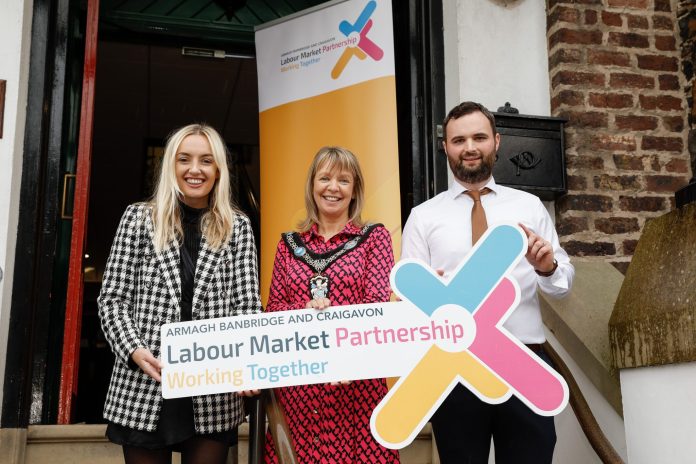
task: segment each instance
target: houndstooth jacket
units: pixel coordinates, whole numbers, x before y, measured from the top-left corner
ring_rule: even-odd
[[[129,362],[131,354],[139,347],[148,348],[156,358],[160,353],[160,325],[178,321],[180,316],[180,301],[179,246],[174,243],[160,253],[154,252],[151,208],[148,204],[129,205],[121,219],[107,263],[98,303],[101,326],[116,357],[104,410],[104,417],[109,421],[138,430],[155,431],[162,406],[161,385]],[[192,318],[196,320],[254,313],[261,310],[258,287],[256,250],[249,219],[237,214],[231,240],[217,251],[210,249],[203,237],[196,267],[192,305]],[[234,392],[193,397],[195,428],[198,433],[222,432],[237,426],[243,419],[242,400]]]

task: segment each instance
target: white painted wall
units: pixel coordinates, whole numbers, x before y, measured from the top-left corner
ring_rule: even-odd
[[[445,61],[445,97],[447,111],[462,101],[470,100],[481,103],[493,112],[508,101],[523,114],[550,116],[550,85],[548,69],[548,52],[546,34],[546,15],[545,2],[537,0],[443,0],[444,57]],[[555,219],[553,202],[544,202],[551,216]],[[448,182],[453,182],[452,174],[448,171]]]
[[[469,100],[480,102],[493,111],[508,101],[522,113],[544,116],[550,116],[550,104],[545,2],[537,0],[444,0],[446,80],[446,92],[453,91],[456,87],[447,85],[450,80],[458,82],[458,95],[447,95],[448,105],[453,106],[460,101]],[[458,65],[456,77],[450,73],[454,62]]]
[[[696,462],[696,362],[621,370],[620,375],[629,462],[633,464],[649,464],[658,463],[683,464]]]
[[[624,420],[613,408],[552,334],[546,329],[546,338],[568,366],[596,419],[600,427],[614,448],[626,463],[627,461],[626,439],[624,431]],[[582,431],[575,415],[569,405],[564,411],[555,418],[557,434],[557,444],[554,454],[554,463],[563,464],[580,464],[601,463]],[[653,460],[653,464],[659,462]]]
[[[493,111],[508,101],[522,113],[543,116],[550,116],[550,92],[545,2],[538,0],[443,0],[443,14],[446,106],[448,110],[462,101],[469,100],[480,102]],[[619,453],[626,460],[626,446],[623,421],[551,334],[546,336],[569,366],[605,434]],[[571,464],[600,463],[599,459],[582,432],[572,409],[569,407],[555,419],[558,439],[554,457],[554,463]],[[545,202],[550,214],[554,216],[553,202]],[[492,454],[489,462],[494,463]]]
[[[3,137],[0,141],[0,265],[3,275],[0,285],[0,406],[2,401],[7,339],[12,287],[18,217],[23,145],[25,126],[29,64],[29,52],[33,1],[0,1],[0,79],[7,81],[4,111],[4,122]]]

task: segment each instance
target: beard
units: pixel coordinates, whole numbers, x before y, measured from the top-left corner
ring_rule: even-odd
[[[492,174],[496,153],[492,152],[493,153],[484,153],[478,165],[471,168],[466,166],[462,160],[458,158],[455,161],[448,157],[450,167],[454,176],[460,181],[469,184],[473,184],[481,182],[488,179]]]

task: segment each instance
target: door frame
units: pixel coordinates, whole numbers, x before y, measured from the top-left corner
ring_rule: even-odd
[[[34,0],[33,4],[28,91],[15,259],[4,377],[0,428],[25,428],[28,424],[54,422],[44,405],[51,369],[47,364],[53,347],[49,346],[52,325],[63,318],[51,312],[53,298],[51,290],[55,260],[57,223],[62,176],[61,159],[64,143],[64,120],[69,34],[71,27],[71,5],[75,5],[75,0]]]
[[[443,25],[443,0],[403,0],[403,8],[393,8],[397,104],[399,156],[401,191],[401,214],[403,227],[412,208],[448,188],[447,163],[438,134],[438,127],[445,117],[445,101]]]
[[[87,0],[87,13],[80,121],[78,141],[78,151],[73,204],[71,245],[70,250],[63,345],[63,354],[61,366],[60,387],[58,410],[58,424],[70,424],[74,405],[73,399],[77,393],[84,282],[83,267],[84,245],[87,227],[91,166],[97,58],[99,13],[99,0]]]

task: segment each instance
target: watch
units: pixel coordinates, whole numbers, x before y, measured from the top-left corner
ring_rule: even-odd
[[[553,266],[551,270],[547,271],[540,271],[536,269],[535,270],[536,274],[540,275],[538,276],[548,277],[554,274],[558,266],[558,262],[555,258],[553,261]]]

